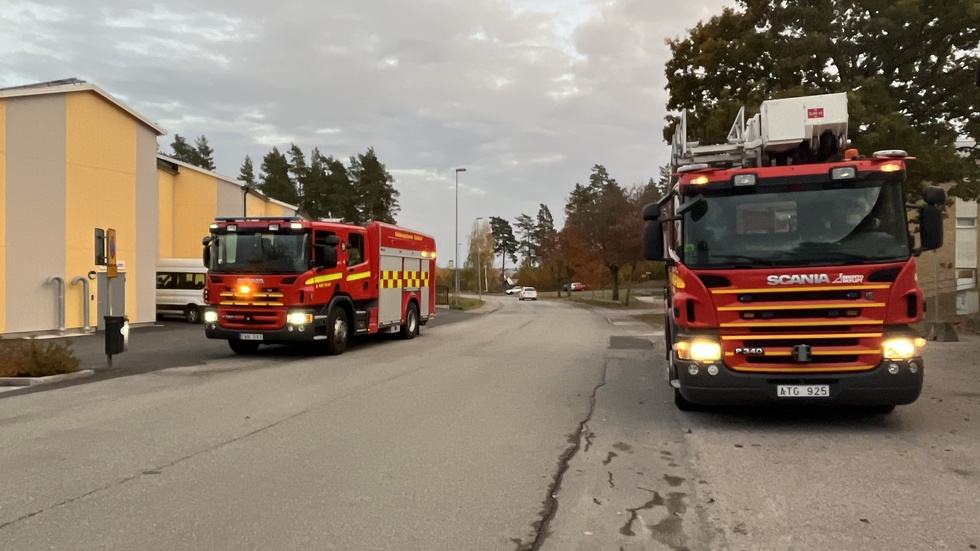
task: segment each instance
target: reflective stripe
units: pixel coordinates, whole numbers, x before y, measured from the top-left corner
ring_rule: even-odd
[[[882,320],[862,320],[846,319],[839,321],[809,321],[787,322],[736,322],[722,323],[720,327],[791,327],[804,325],[805,326],[837,326],[860,325],[880,325],[885,322]],[[755,335],[754,338],[764,338]]]
[[[883,307],[886,303],[862,303],[845,303],[823,304],[819,303],[805,304],[777,305],[766,306],[762,305],[738,306],[726,306],[717,308],[720,311],[743,311],[766,310],[787,310],[834,309],[851,309],[875,307]]]
[[[337,273],[316,276],[305,281],[306,285],[316,284],[328,282],[338,280],[342,278],[342,274]]]
[[[807,287],[803,286],[775,286],[766,288],[744,289],[712,289],[712,294],[735,294],[758,293],[793,292],[823,291],[846,290],[867,290],[890,289],[890,285],[885,284],[883,285],[839,285]]]
[[[347,277],[347,281],[354,281],[364,279],[370,277],[370,272],[361,272],[356,274],[352,274]]]
[[[884,333],[847,333],[805,334],[773,335],[762,333],[752,333],[754,334],[730,335],[721,336],[721,340],[740,340],[749,341],[765,339],[770,340],[775,340],[807,338],[821,339],[826,338],[854,338],[877,337],[882,337]]]

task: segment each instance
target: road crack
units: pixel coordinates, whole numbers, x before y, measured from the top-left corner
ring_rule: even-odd
[[[597,393],[599,389],[605,385],[608,366],[608,362],[604,362],[602,369],[600,381],[592,390],[589,400],[589,409],[584,419],[580,421],[575,431],[569,435],[570,446],[560,455],[557,465],[557,471],[550,484],[545,498],[542,503],[542,509],[540,513],[540,519],[532,524],[534,531],[533,539],[527,542],[519,541],[516,551],[539,551],[550,534],[549,527],[551,522],[557,514],[558,506],[558,496],[563,478],[569,467],[570,461],[582,447],[583,436],[591,433],[586,433],[587,425],[591,420],[595,409]]]

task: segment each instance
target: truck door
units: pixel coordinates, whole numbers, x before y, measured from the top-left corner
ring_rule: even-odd
[[[364,300],[370,298],[371,292],[371,267],[366,253],[365,234],[356,232],[352,232],[348,234],[346,251],[347,257],[346,261],[345,288],[354,301]]]

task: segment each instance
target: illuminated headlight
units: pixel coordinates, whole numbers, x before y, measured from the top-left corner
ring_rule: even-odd
[[[705,340],[694,340],[692,341],[680,341],[675,344],[674,348],[680,359],[707,362],[717,361],[721,359],[721,346],[716,342]]]
[[[891,338],[885,341],[882,346],[883,358],[891,360],[897,360],[908,359],[920,356],[921,351],[925,344],[925,339],[919,338],[899,337],[897,338]]]
[[[850,179],[854,179],[857,175],[855,167],[840,167],[832,169],[831,174],[831,179],[835,180]]]
[[[205,323],[213,323],[217,322],[218,318],[218,313],[214,310],[205,310],[203,318]]]
[[[287,323],[294,325],[302,325],[309,324],[313,322],[313,314],[308,313],[304,312],[292,312],[287,315]]]

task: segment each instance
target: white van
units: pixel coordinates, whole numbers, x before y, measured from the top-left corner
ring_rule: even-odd
[[[196,259],[160,259],[157,264],[156,275],[156,310],[158,319],[164,316],[180,316],[190,323],[201,323],[204,306],[203,291],[206,285],[206,270],[201,259]]]

